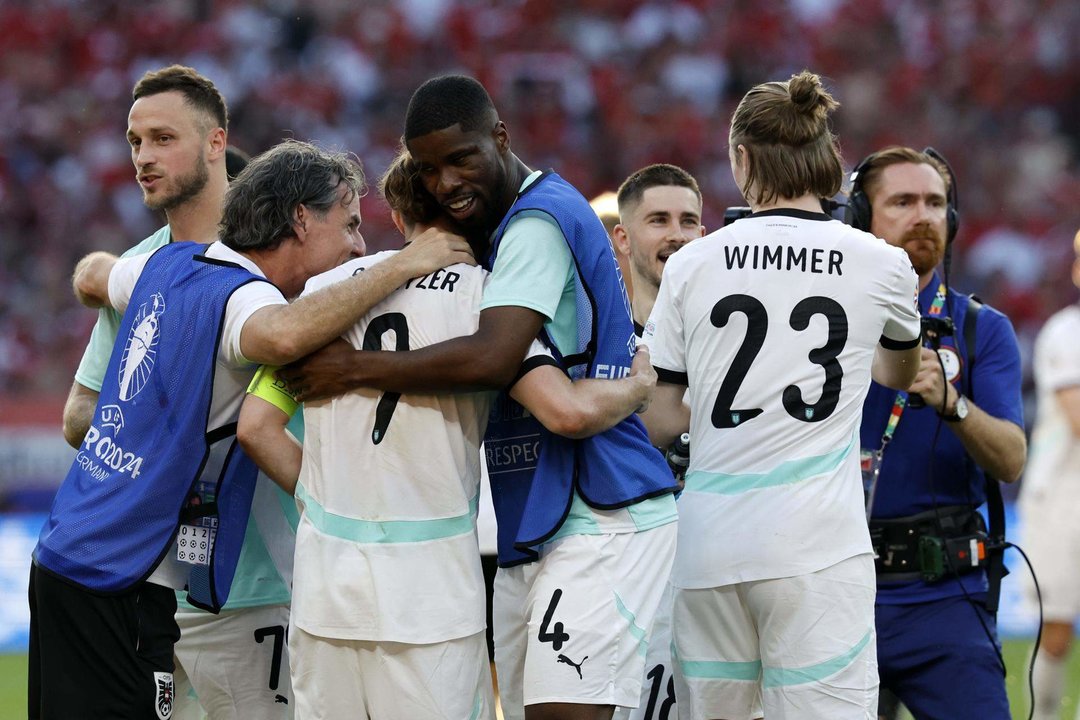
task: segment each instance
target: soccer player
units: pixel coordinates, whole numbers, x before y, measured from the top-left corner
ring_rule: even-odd
[[[1045,620],[1040,649],[1035,661],[1035,720],[1049,720],[1060,716],[1067,659],[1072,645],[1075,623],[1080,614],[1080,582],[1073,561],[1080,546],[1080,534],[1075,521],[1076,489],[1080,487],[1080,342],[1080,306],[1074,303],[1048,318],[1035,343],[1034,373],[1038,394],[1038,414],[1032,437],[1031,460],[1025,472],[1019,507],[1023,521],[1025,539],[1024,546],[1037,570]],[[1073,283],[1080,288],[1080,235],[1079,231],[1074,238]]]
[[[879,675],[882,687],[892,692],[915,716],[986,720],[1010,717],[996,627],[996,595],[990,587],[995,550],[987,547],[987,528],[977,508],[998,492],[998,481],[1016,481],[1026,458],[1019,347],[1008,317],[946,286],[947,272],[939,273],[958,228],[956,179],[936,152],[891,146],[873,154],[857,165],[849,206],[851,222],[906,253],[919,277],[918,303],[926,328],[921,369],[906,394],[872,384],[864,404],[860,443],[866,464],[880,468],[869,516],[877,557],[876,621]],[[960,545],[962,556],[950,556],[945,548]],[[909,406],[916,394],[923,407]]]
[[[640,337],[655,302],[663,270],[669,258],[687,243],[704,236],[705,228],[701,223],[702,199],[696,180],[684,170],[673,165],[655,164],[641,169],[629,176],[620,187],[617,197],[620,221],[613,230],[613,240],[618,253],[628,258],[628,266],[634,288],[642,287],[633,297],[632,310],[636,334]]]
[[[292,717],[288,654],[284,641],[288,620],[295,513],[294,504],[273,483],[262,477],[257,484],[249,527],[229,603],[217,616],[191,606],[179,592],[177,621],[182,635],[175,648],[176,657],[174,717],[181,719],[200,717],[200,704],[212,720],[235,720],[241,707],[267,719]],[[134,85],[128,132],[138,179],[148,208],[164,211],[168,224],[123,254],[123,258],[152,252],[173,241],[190,240],[206,244],[215,241],[229,178],[237,175],[251,158],[226,143],[228,122],[226,102],[211,81],[190,68],[176,65],[148,72]],[[102,308],[79,367],[64,412],[64,437],[78,449],[91,423],[122,315],[108,307]]]
[[[1080,486],[1080,342],[1080,307],[1073,302],[1068,308],[1057,311],[1043,327],[1035,344],[1035,382],[1039,395],[1038,401],[1039,415],[1031,435],[1031,461],[1025,472],[1020,501],[1021,516],[1024,520],[1024,546],[1038,572],[1043,614],[1042,643],[1035,661],[1035,716],[1037,720],[1059,718],[1065,686],[1065,668],[1080,607],[1080,585],[1073,562],[1080,539],[1074,514],[1077,504],[1074,489]],[[1080,231],[1071,243],[1077,257],[1072,264],[1072,282],[1080,288]]]
[[[635,416],[602,433],[579,441],[553,435],[503,395],[488,426],[485,447],[499,529],[499,571],[495,584],[494,632],[500,693],[507,718],[609,718],[615,705],[636,706],[644,671],[643,649],[671,564],[677,520],[671,474]],[[425,81],[409,102],[404,136],[424,188],[454,222],[471,234],[493,238],[483,264],[490,270],[476,333],[405,353],[322,352],[283,372],[291,386],[298,381],[302,398],[335,395],[359,386],[402,392],[505,388],[516,376],[528,347],[541,331],[571,378],[618,378],[627,375],[635,343],[628,304],[609,240],[587,201],[557,174],[530,170],[511,150],[510,135],[483,86],[470,77],[448,76]]]
[[[693,445],[680,508],[679,540],[672,578],[675,591],[672,619],[676,690],[681,718],[795,717],[828,719],[872,717],[878,703],[874,637],[874,569],[858,466],[858,425],[871,374],[892,387],[907,387],[919,367],[919,322],[914,300],[917,280],[904,253],[822,214],[821,199],[834,196],[842,181],[841,162],[827,117],[838,106],[815,75],[805,70],[787,81],[763,83],[750,90],[735,109],[729,135],[732,175],[754,213],[686,246],[668,260],[643,340],[651,349],[659,380],[647,421],[654,442],[664,447],[689,426]],[[691,411],[688,419],[682,401],[688,387]]]
[[[361,251],[359,200],[363,180],[359,168],[345,157],[290,140],[255,159],[233,185],[224,205],[220,243],[171,243],[153,253],[120,259],[106,253],[91,253],[76,269],[74,287],[83,303],[125,310],[95,413],[69,474],[58,492],[34,553],[31,577],[30,717],[168,717],[173,707],[173,646],[179,635],[174,589],[187,588],[193,603],[217,613],[228,598],[246,528],[257,475],[253,462],[235,448],[235,423],[244,391],[258,364],[293,360],[333,339],[400,284],[446,264],[472,260],[464,240],[434,230],[371,271],[289,305],[284,298],[298,294],[306,280]],[[146,182],[152,186],[164,179],[156,170]]]
[[[619,223],[613,228],[612,236],[618,255],[626,259],[631,282],[637,290],[631,300],[635,334],[640,338],[653,307],[667,260],[687,243],[704,236],[705,228],[701,223],[702,199],[696,180],[682,168],[666,164],[654,164],[643,168],[630,175],[621,185],[617,194]],[[633,720],[678,720],[670,650],[672,586],[668,582],[647,649],[645,682],[638,708],[618,708],[615,717]]]
[[[268,401],[250,395],[242,409],[238,431],[241,442],[271,475],[296,484],[296,496],[303,507],[296,545],[297,566],[291,635],[298,717],[365,717],[383,719],[495,717],[485,635],[484,586],[475,528],[480,476],[480,447],[495,393],[403,394],[361,390],[305,405],[305,439],[302,471],[298,447],[283,436],[284,420],[294,408],[283,404],[277,384],[267,377]],[[407,284],[376,306],[344,335],[354,348],[407,350],[476,331],[486,270],[459,264]],[[583,380],[573,385],[538,341],[509,392],[553,431],[592,434],[614,425],[646,401],[654,379],[645,357],[635,358],[634,373],[619,381]],[[380,183],[399,227],[408,239],[436,217],[418,215],[410,186],[415,174],[405,153],[391,167]],[[388,252],[352,261],[310,280],[305,294],[366,271],[395,254]]]

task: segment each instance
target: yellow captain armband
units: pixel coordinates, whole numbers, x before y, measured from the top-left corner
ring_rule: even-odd
[[[300,405],[295,399],[289,390],[285,382],[277,378],[275,374],[279,367],[265,365],[260,367],[247,388],[247,393],[254,395],[272,404],[291,417]]]

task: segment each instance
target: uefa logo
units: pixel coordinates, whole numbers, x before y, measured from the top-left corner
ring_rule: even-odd
[[[149,378],[154,366],[157,352],[156,347],[159,341],[159,316],[165,312],[164,299],[160,293],[155,293],[149,303],[143,303],[139,309],[129,335],[120,364],[119,373],[120,386],[119,391],[120,400],[127,401],[131,399],[141,391]]]

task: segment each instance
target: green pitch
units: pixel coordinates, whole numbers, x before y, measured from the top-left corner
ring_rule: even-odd
[[[27,659],[25,655],[0,655],[0,718],[7,720],[26,720],[26,693]],[[1013,718],[1022,719],[1027,717],[1027,665],[1032,641],[1024,640],[1009,640],[1004,643],[1004,654],[1008,670],[1007,685]],[[1065,710],[1061,717],[1070,720],[1074,718],[1080,694],[1080,652],[1074,652],[1069,663]]]

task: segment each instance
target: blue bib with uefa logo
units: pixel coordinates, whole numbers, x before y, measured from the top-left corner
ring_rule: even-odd
[[[161,247],[148,261],[133,290],[105,376],[92,424],[56,497],[34,553],[36,565],[89,590],[104,593],[121,593],[147,578],[171,549],[181,525],[202,528],[203,564],[193,564],[188,580],[189,599],[194,605],[216,612],[226,601],[243,541],[258,469],[235,442],[236,422],[215,429],[208,426],[217,356],[227,302],[234,290],[251,281],[265,281],[236,264],[204,257],[205,245],[181,241]]]

